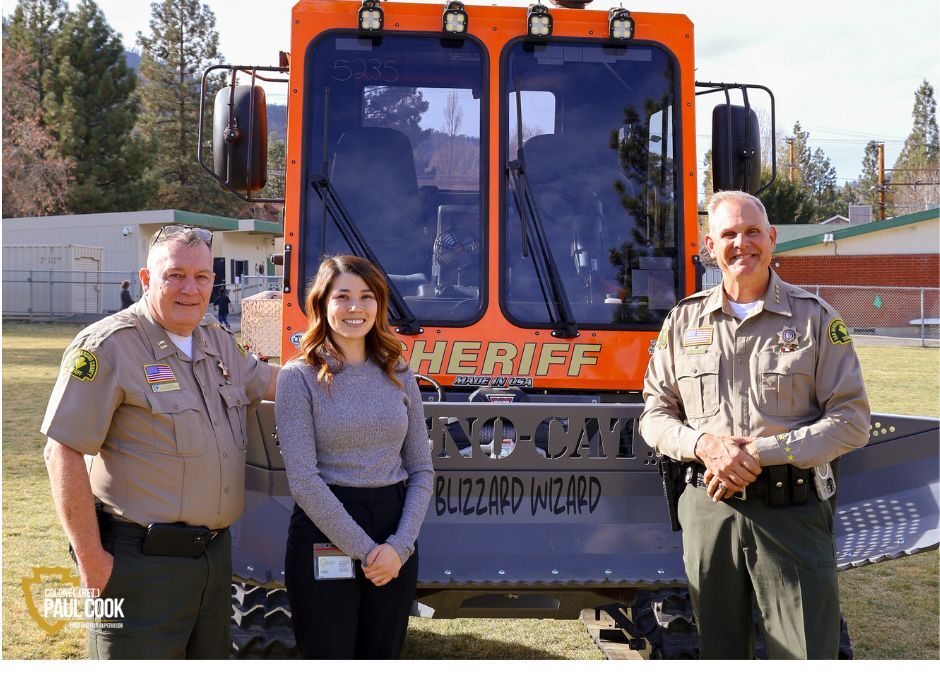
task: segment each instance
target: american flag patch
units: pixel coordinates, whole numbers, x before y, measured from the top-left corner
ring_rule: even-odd
[[[713,327],[698,327],[688,329],[683,332],[683,347],[699,346],[710,345],[713,340]]]
[[[153,364],[151,365],[145,365],[144,368],[148,384],[154,384],[176,381],[176,378],[170,366],[165,364]]]

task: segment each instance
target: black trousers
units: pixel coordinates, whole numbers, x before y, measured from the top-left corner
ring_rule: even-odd
[[[355,579],[314,580],[313,545],[330,541],[313,523],[302,509],[296,504],[290,521],[285,564],[285,582],[292,613],[294,632],[302,657],[309,659],[396,659],[400,654],[406,637],[408,621],[416,590],[418,563],[417,545],[414,553],[403,565],[397,578],[382,586],[377,586],[364,577],[360,562],[354,562]],[[405,486],[401,483],[386,487],[374,488],[330,487],[350,515],[375,542],[382,543],[397,530],[404,502]]]
[[[230,633],[231,615],[231,536],[227,529],[212,540],[202,555],[194,557],[148,555],[141,552],[144,530],[138,526],[114,522],[102,536],[103,545],[114,557],[114,569],[100,597],[123,600],[123,618],[116,620],[97,619],[102,624],[88,629],[88,654],[93,659],[226,659],[231,651]]]

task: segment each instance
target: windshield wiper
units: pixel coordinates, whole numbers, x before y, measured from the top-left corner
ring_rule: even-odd
[[[326,251],[326,220],[327,214],[333,220],[354,255],[367,259],[377,267],[385,275],[389,291],[389,310],[396,332],[406,335],[416,335],[424,333],[415,316],[364,237],[333,186],[328,175],[328,126],[330,90],[328,86],[325,90],[324,121],[324,141],[323,168],[321,173],[313,178],[311,184],[323,204],[323,217],[322,224],[323,245],[322,250]]]
[[[533,260],[540,289],[545,300],[551,323],[558,327],[551,332],[554,337],[565,338],[579,337],[579,333],[572,309],[560,276],[542,224],[539,210],[532,192],[527,182],[522,133],[522,119],[520,82],[516,78],[517,158],[508,162],[511,190],[521,222],[522,238],[522,256],[528,258],[529,250],[533,252]]]

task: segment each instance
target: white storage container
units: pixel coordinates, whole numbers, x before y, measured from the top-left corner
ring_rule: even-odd
[[[102,247],[65,244],[33,244],[29,245],[6,245],[2,246],[3,260],[3,317],[28,317],[102,313]]]

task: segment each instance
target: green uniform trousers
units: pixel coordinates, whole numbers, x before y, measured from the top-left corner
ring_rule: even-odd
[[[688,486],[679,500],[679,515],[683,536],[684,561],[700,638],[700,659],[749,659],[754,657],[754,629],[751,596],[756,600],[763,635],[770,659],[837,659],[840,634],[840,613],[833,527],[833,510],[830,501],[820,502],[813,491],[804,505],[769,508],[762,499],[711,501],[704,488]]]
[[[99,595],[104,598],[124,599],[121,619],[97,619],[100,625],[88,629],[88,652],[91,659],[226,659],[231,651],[230,632],[231,606],[231,538],[228,530],[223,531],[209,543],[204,553],[197,557],[145,555],[141,551],[142,532],[116,523],[102,544],[114,557],[114,568],[110,579]]]

